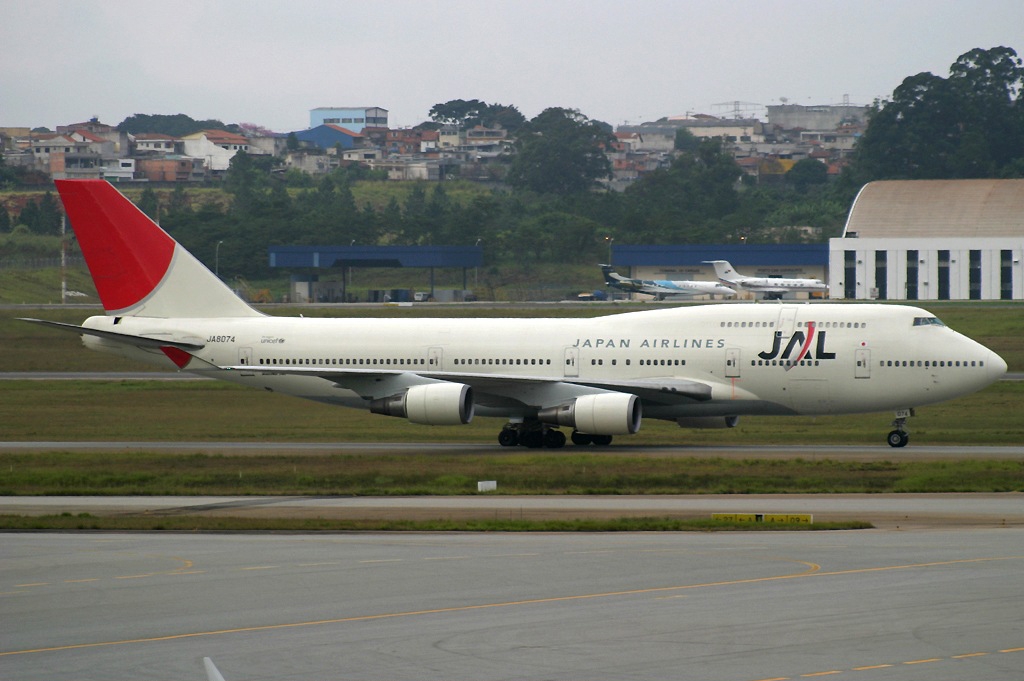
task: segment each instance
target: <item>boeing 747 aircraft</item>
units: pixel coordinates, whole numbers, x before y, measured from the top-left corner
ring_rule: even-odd
[[[739,290],[744,290],[756,292],[763,292],[765,299],[781,299],[786,292],[824,292],[828,290],[828,285],[817,279],[799,278],[752,277],[741,275],[726,260],[704,261],[714,266],[718,277],[720,281]]]
[[[638,432],[643,417],[674,421],[684,427],[730,427],[743,415],[808,415],[892,411],[896,420],[887,440],[893,447],[907,444],[905,422],[915,408],[974,392],[1003,377],[1007,365],[996,353],[947,327],[928,311],[910,306],[871,304],[712,305],[622,313],[590,319],[399,319],[287,318],[267,316],[247,305],[209,270],[107,182],[98,180],[58,180],[56,184],[107,314],[88,318],[81,326],[38,320],[30,321],[82,334],[86,347],[246,385],[430,425],[467,423],[476,415],[508,419],[497,438],[502,446],[563,447],[568,430],[574,444],[608,444],[613,436]]]
[[[607,286],[632,293],[640,293],[654,295],[660,300],[668,296],[720,295],[728,297],[735,296],[735,290],[715,282],[690,280],[646,280],[624,277],[616,273],[611,265],[602,263],[601,267]]]

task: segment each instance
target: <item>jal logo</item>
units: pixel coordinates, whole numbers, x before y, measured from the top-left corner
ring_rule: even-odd
[[[783,350],[782,343],[783,336],[781,331],[775,332],[771,350],[759,352],[757,356],[765,360],[780,359],[786,360],[791,359],[796,363],[805,359],[830,360],[835,358],[835,352],[829,352],[825,349],[827,332],[817,332],[815,322],[807,322],[807,334],[802,331],[795,331]],[[795,351],[797,356],[793,357]],[[812,353],[812,344],[814,348]]]

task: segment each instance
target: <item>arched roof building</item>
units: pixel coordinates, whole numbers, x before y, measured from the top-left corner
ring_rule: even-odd
[[[961,300],[1024,299],[1024,180],[932,180],[924,181],[882,181],[865,184],[852,205],[842,237],[830,240],[830,297],[856,299],[927,300]]]

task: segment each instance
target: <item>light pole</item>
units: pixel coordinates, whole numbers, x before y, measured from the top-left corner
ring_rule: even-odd
[[[478,287],[478,272],[479,268],[477,265],[474,269],[474,288],[477,289]],[[479,246],[483,238],[477,238],[475,243],[475,247],[479,247]],[[476,293],[476,291],[473,292]]]
[[[612,243],[614,242],[614,238],[610,236],[606,236],[605,239],[608,245],[608,263],[606,264],[612,265]]]
[[[223,240],[217,242],[215,249],[215,274],[219,279],[219,250],[220,246],[224,243]]]

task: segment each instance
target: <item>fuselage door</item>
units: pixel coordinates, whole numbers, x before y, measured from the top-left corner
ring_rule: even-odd
[[[795,325],[795,320],[797,309],[791,306],[782,306],[780,311],[777,331],[780,331],[786,339],[792,336]]]
[[[725,377],[730,378],[740,378],[740,348],[726,348],[725,373]]]
[[[870,378],[870,350],[866,348],[860,348],[855,351],[855,378]]]
[[[574,346],[565,347],[564,358],[564,377],[576,377],[579,375],[578,362],[578,348]]]
[[[439,371],[443,370],[443,348],[439,347],[430,347],[428,350],[428,371]]]
[[[246,347],[240,347],[238,350],[238,365],[252,365],[252,348]],[[252,372],[243,371],[240,375],[247,376],[251,376],[256,375]]]

